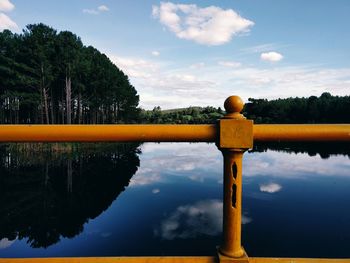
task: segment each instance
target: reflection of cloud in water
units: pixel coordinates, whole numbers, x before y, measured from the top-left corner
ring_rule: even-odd
[[[190,171],[195,169],[196,168],[196,164],[193,162],[185,162],[184,164],[180,165],[174,169],[177,171]]]
[[[141,161],[141,166],[136,175],[131,180],[130,186],[148,185],[157,183],[166,182],[169,176],[178,176],[185,177],[193,181],[202,182],[207,178],[215,178],[222,174],[222,157],[220,152],[214,144],[200,143],[164,143],[160,144],[154,143],[146,143],[142,145],[142,151],[144,154],[140,155]]]
[[[141,186],[148,185],[160,182],[162,181],[160,174],[155,174],[151,172],[149,173],[145,172],[146,173],[142,172],[136,174],[130,181],[129,186]]]
[[[146,143],[142,145],[141,166],[139,170],[131,180],[130,186],[142,186],[169,182],[171,177],[182,177],[200,183],[206,182],[210,179],[222,184],[222,156],[220,152],[214,144],[200,143]],[[318,156],[312,157],[305,153],[298,154],[272,151],[268,151],[263,153],[245,153],[243,161],[244,165],[243,170],[243,177],[254,176],[269,176],[289,178],[305,178],[313,175],[320,176],[338,175],[339,176],[349,176],[350,163],[348,157],[344,156],[331,156],[329,159],[325,160]]]
[[[218,200],[208,200],[204,201],[201,201],[194,204],[190,205],[179,206],[169,217],[162,222],[159,230],[157,230],[158,234],[164,239],[171,240],[175,238],[183,238],[181,239],[191,238],[195,237],[199,235],[205,235],[214,236],[220,234],[222,227],[222,202]]]
[[[242,215],[242,220],[241,218],[242,221],[241,222],[244,226],[244,224],[248,224],[248,223],[252,222],[252,218],[248,217],[244,215]]]
[[[305,178],[312,175],[321,176],[331,176],[335,175],[340,176],[350,176],[349,172],[350,166],[348,157],[344,156],[332,156],[328,159],[323,159],[319,156],[314,156],[312,157],[305,153],[297,153],[299,154],[272,151],[268,151],[263,153],[255,153],[245,154],[243,161],[244,166],[243,171],[244,176],[259,176],[263,175],[290,178]]]
[[[158,188],[152,190],[153,195],[154,194],[158,194],[160,191],[160,189],[156,189]]]
[[[190,175],[189,178],[190,180],[203,183],[204,182],[204,178],[200,176],[196,175]]]
[[[260,191],[270,193],[274,193],[279,192],[282,188],[282,186],[278,184],[274,183],[270,183],[268,184],[261,184],[260,187]]]
[[[17,239],[17,238],[13,240],[10,240],[6,238],[4,238],[0,240],[0,249],[4,249],[10,247]]]
[[[204,200],[196,203],[180,206],[167,218],[161,222],[160,226],[155,230],[155,234],[161,236],[163,239],[170,240],[177,238],[185,239],[192,238],[203,235],[212,236],[216,236],[220,234],[222,230],[222,223],[223,203],[219,200]],[[252,219],[242,214],[242,224],[250,223]]]

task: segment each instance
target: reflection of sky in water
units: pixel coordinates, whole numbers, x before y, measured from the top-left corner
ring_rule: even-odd
[[[220,234],[222,223],[222,202],[219,200],[204,200],[196,203],[179,206],[175,211],[171,213],[169,217],[162,221],[159,228],[155,230],[155,234],[160,236],[164,239],[171,240],[177,238],[187,239],[188,238],[193,238],[202,235],[216,236]]]
[[[214,144],[161,143],[163,144],[144,144],[142,147],[141,164],[141,168],[136,175],[132,178],[131,185],[134,186],[165,182],[176,176],[184,177],[194,181],[203,182],[206,180],[215,180],[219,183],[222,183],[222,157],[220,152]],[[306,179],[311,177],[328,176],[350,176],[350,161],[348,157],[344,156],[333,156],[326,160],[318,156],[311,157],[305,153],[296,154],[292,153],[268,151],[264,153],[246,153],[244,156],[244,177],[258,176],[271,177],[276,179],[281,178],[293,178]],[[278,186],[272,182],[267,182],[261,187],[264,189],[269,186],[275,188]],[[280,190],[281,186],[279,185],[278,189],[272,189],[276,192]],[[264,192],[270,192],[268,189]]]
[[[206,236],[219,236],[222,230],[222,216],[223,204],[221,200],[210,199],[208,200],[199,201],[193,204],[189,204],[180,206],[165,219],[161,222],[160,226],[155,229],[155,235],[167,240],[172,240],[177,238],[184,239]],[[242,224],[247,224],[253,220],[245,215],[242,215]]]
[[[212,180],[221,181],[221,176],[222,170],[221,166],[222,162],[221,158],[221,154],[213,144],[201,144],[173,143],[149,144],[142,144],[141,167],[131,181],[131,186],[136,186],[147,185],[157,183],[165,183],[178,178],[179,177],[183,177],[193,181],[202,182],[209,179]]]
[[[215,254],[215,246],[219,244],[222,218],[222,156],[214,144],[169,143],[155,144],[142,144],[141,164],[140,168],[131,180],[130,185],[105,212],[85,225],[83,233],[71,239],[66,239],[46,249],[29,249],[23,240],[14,242],[2,239],[0,243],[0,256],[94,256],[143,255],[208,255]],[[244,158],[243,199],[243,243],[248,253],[253,256],[337,257],[350,257],[350,212],[347,208],[350,201],[350,163],[349,157],[337,156],[324,160],[317,156],[311,157],[306,154],[293,154],[269,151],[265,153],[246,153]],[[141,244],[135,247],[135,240]]]
[[[244,165],[245,163],[244,172],[244,176],[255,176],[259,175],[268,176],[272,176],[278,178],[306,178],[324,176],[350,176],[349,169],[350,171],[350,161],[348,157],[344,156],[333,156],[327,160],[323,159],[319,156],[310,157],[308,154],[302,153],[294,154],[296,153],[290,153],[270,151],[263,153],[245,154]]]
[[[16,240],[17,239],[13,240],[10,240],[6,238],[4,238],[0,240],[0,249],[4,249],[10,247]]]

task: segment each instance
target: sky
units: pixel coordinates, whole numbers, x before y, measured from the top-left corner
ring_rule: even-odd
[[[240,95],[246,102],[250,97],[271,99],[291,97],[319,96],[324,92],[329,92],[334,95],[350,95],[350,0],[231,0],[217,1],[201,0],[164,2],[149,0],[62,0],[58,1],[32,0],[0,0],[0,31],[7,29],[20,33],[26,25],[42,22],[58,30],[68,30],[80,36],[85,45],[92,45],[104,53],[121,69],[127,74],[140,96],[140,106],[145,109],[151,109],[156,106],[166,109],[193,106],[222,106],[225,98],[231,95]]]

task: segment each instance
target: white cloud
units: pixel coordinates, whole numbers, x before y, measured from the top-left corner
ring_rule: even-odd
[[[97,9],[102,12],[110,11],[109,10],[109,8],[105,5],[100,5]]]
[[[160,105],[163,109],[168,108],[174,108],[192,106],[201,106],[206,102],[205,106],[212,105],[208,100],[209,97],[212,100],[224,101],[226,94],[221,92],[218,88],[216,83],[206,79],[206,76],[194,72],[188,73],[188,67],[181,70],[169,70],[162,63],[152,61],[141,58],[134,58],[122,57],[114,55],[109,55],[110,59],[131,78],[131,82],[137,89],[141,97],[141,106],[146,108],[153,109],[154,106]],[[203,65],[196,65],[197,67],[201,67]]]
[[[205,67],[205,63],[204,62],[200,62],[198,63],[193,64],[189,67],[192,69],[200,69],[204,67]]]
[[[0,31],[3,31],[5,29],[13,30],[17,30],[18,29],[18,25],[9,17],[3,13],[0,13]]]
[[[227,75],[222,77],[227,79],[230,86],[235,89],[238,94],[243,97],[266,98],[271,99],[291,97],[299,97],[315,95],[318,96],[325,92],[329,92],[335,95],[349,95],[349,85],[347,82],[350,78],[350,68],[336,69],[319,67],[310,65],[311,66],[294,66],[265,69],[267,68],[248,67],[236,69],[230,73],[232,77],[228,79]]]
[[[156,63],[142,59],[134,58],[129,58],[112,55],[109,55],[109,57],[113,63],[119,67],[122,70],[129,76],[132,77],[146,79],[144,78],[149,78],[156,72],[157,68],[158,67]]]
[[[267,53],[262,53],[260,57],[261,59],[261,60],[273,62],[277,62],[283,59],[283,55],[277,52],[265,52]]]
[[[0,11],[7,12],[8,12],[12,11],[15,7],[9,0],[0,0]],[[0,22],[0,26],[2,25]]]
[[[241,51],[243,54],[248,53],[259,53],[268,52],[272,50],[289,47],[291,45],[276,43],[265,43],[267,44],[263,44],[252,46],[246,47],[241,49]]]
[[[153,51],[150,53],[154,56],[159,56],[160,54],[161,53],[157,51]]]
[[[270,193],[274,193],[279,192],[282,188],[282,186],[278,184],[274,183],[270,183],[268,184],[264,184],[260,185],[260,191]]]
[[[225,10],[215,6],[210,6],[205,8],[201,8],[194,4],[176,4],[169,2],[161,2],[160,6],[153,6],[152,11],[153,18],[158,18],[161,24],[162,24],[175,34],[178,38],[195,41],[200,44],[211,45],[220,45],[229,42],[232,38],[234,36],[241,33],[249,32],[250,28],[254,25],[254,22],[244,18],[231,9],[227,9]]]
[[[101,5],[96,8],[98,9],[83,9],[82,12],[88,14],[93,15],[97,15],[101,13],[101,12],[105,12],[109,11],[109,8],[105,5]]]
[[[236,68],[241,66],[241,63],[233,61],[220,61],[219,60],[218,65],[226,67]]]
[[[109,55],[110,59],[130,77],[131,82],[139,92],[141,100],[140,106],[149,110],[158,105],[163,109],[167,109],[194,106],[209,106],[222,107],[224,100],[233,93],[238,94],[245,100],[251,97],[273,99],[299,96],[299,97],[315,95],[319,96],[324,92],[329,92],[335,95],[349,95],[350,68],[329,68],[318,65],[303,65],[271,67],[255,67],[235,64],[239,62],[225,60],[201,61],[192,65],[174,66],[174,61],[155,61],[148,59],[132,57],[124,57]]]
[[[88,14],[96,15],[100,13],[96,10],[94,9],[83,9],[82,12]]]

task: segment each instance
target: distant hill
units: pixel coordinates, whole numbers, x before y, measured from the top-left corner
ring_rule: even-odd
[[[224,111],[220,108],[211,107],[211,106],[206,107],[202,107],[194,106],[186,108],[182,108],[163,110],[158,106],[151,110],[142,110],[140,114],[140,123],[167,123],[172,124],[170,123],[179,124],[194,124],[215,123],[216,120],[220,118],[224,115]]]
[[[191,107],[183,108],[177,108],[173,109],[161,110],[162,113],[173,113],[186,111],[190,109],[196,109],[197,111],[197,108],[200,112],[203,108],[204,110],[204,107],[194,106],[189,106]]]

